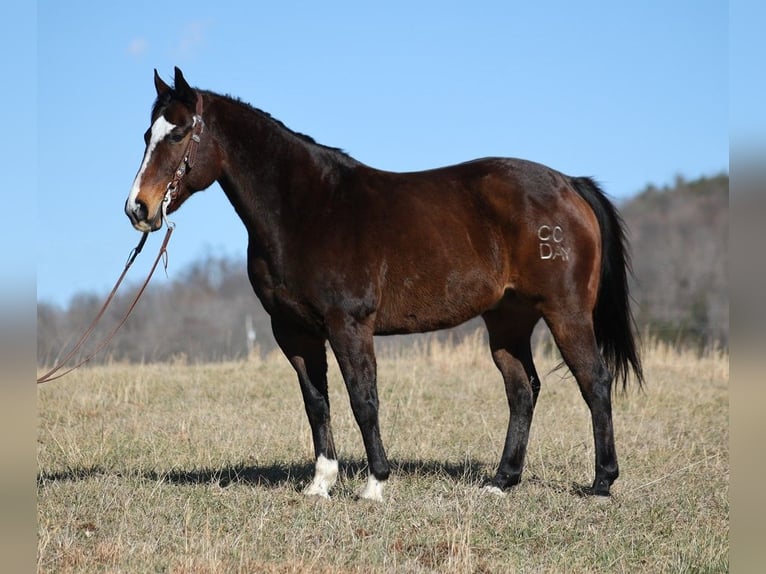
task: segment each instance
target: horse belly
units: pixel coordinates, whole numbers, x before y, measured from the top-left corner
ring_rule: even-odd
[[[469,270],[454,269],[448,272],[430,274],[421,272],[406,276],[396,281],[387,281],[381,293],[380,304],[376,317],[375,330],[377,335],[418,333],[454,327],[467,321],[491,308],[502,298],[504,286],[496,280],[495,274],[480,268]]]

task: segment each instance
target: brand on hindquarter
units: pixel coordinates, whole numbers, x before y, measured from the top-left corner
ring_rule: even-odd
[[[559,259],[565,261],[569,260],[571,253],[571,247],[567,247],[565,243],[565,236],[563,228],[558,225],[549,225],[545,224],[540,226],[537,231],[537,237],[539,241],[539,251],[540,259],[545,260],[555,260]]]

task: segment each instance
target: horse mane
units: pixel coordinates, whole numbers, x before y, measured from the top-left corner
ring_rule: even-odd
[[[312,137],[306,134],[291,129],[280,120],[274,117],[269,113],[262,110],[237,97],[228,95],[212,94],[228,99],[241,105],[247,109],[260,115],[274,123],[280,128],[295,136],[304,142],[341,155],[350,158],[349,154],[344,150],[340,148],[325,145],[318,142]]]
[[[318,147],[324,150],[341,156],[346,159],[353,159],[346,151],[340,148],[325,145],[318,142],[312,137],[306,134],[291,129],[281,121],[270,114],[252,105],[238,97],[227,94],[220,94],[206,90],[197,90],[201,93],[224,99],[237,104],[249,111],[258,115],[274,124],[280,129],[297,138],[305,143]],[[170,90],[164,94],[157,97],[152,105],[151,117],[154,118],[167,106],[175,99],[179,99],[183,100],[190,105],[194,105],[194,102],[184,100],[180,94],[174,90]]]

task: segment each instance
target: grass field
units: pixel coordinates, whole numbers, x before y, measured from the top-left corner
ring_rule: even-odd
[[[201,365],[114,365],[81,369],[61,380],[38,388],[38,572],[156,572],[185,573],[232,572],[727,572],[729,543],[728,356],[715,352],[701,357],[654,345],[644,353],[648,384],[644,393],[633,388],[615,395],[615,428],[622,473],[606,502],[578,495],[579,488],[593,479],[593,448],[589,416],[574,381],[562,370],[551,372],[557,359],[543,356],[536,360],[544,382],[532,429],[523,483],[505,498],[482,493],[480,486],[498,462],[507,423],[507,407],[500,377],[478,336],[453,347],[434,341],[378,357],[382,436],[394,469],[382,505],[354,499],[366,478],[363,447],[336,364],[330,363],[330,391],[342,475],[330,501],[304,497],[300,492],[314,472],[310,433],[297,383],[287,361],[277,355],[245,362]]]

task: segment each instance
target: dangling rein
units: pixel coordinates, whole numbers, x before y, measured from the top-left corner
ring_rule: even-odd
[[[75,345],[63,359],[52,369],[37,379],[37,384],[45,383],[62,377],[89,361],[107,345],[126,321],[143,293],[161,259],[163,259],[165,269],[167,269],[167,246],[175,225],[169,224],[165,236],[155,260],[145,280],[136,294],[132,302],[118,323],[101,343],[96,347],[94,351],[66,370],[59,372],[75,355],[82,346],[86,342],[107,309],[129,269],[142,249],[150,232],[144,232],[138,244],[131,252],[123,270],[116,283],[96,316]]]
[[[60,378],[89,361],[109,343],[133,310],[148,284],[160,260],[164,258],[164,266],[167,270],[167,246],[175,225],[167,219],[167,210],[171,202],[176,196],[179,184],[195,163],[198,147],[205,124],[202,118],[203,104],[202,97],[198,92],[196,102],[196,112],[193,117],[192,128],[192,133],[185,151],[174,173],[173,177],[166,187],[166,193],[161,205],[162,220],[167,226],[167,232],[154,262],[147,277],[119,322],[102,342],[98,345],[94,351],[76,364],[59,373],[58,372],[71,360],[93,331],[97,323],[102,317],[133,262],[141,251],[147,239],[149,232],[145,232],[137,245],[131,252],[124,268],[114,287],[105,301],[99,312],[76,344],[62,360],[52,369],[37,379],[37,384],[45,383]]]

